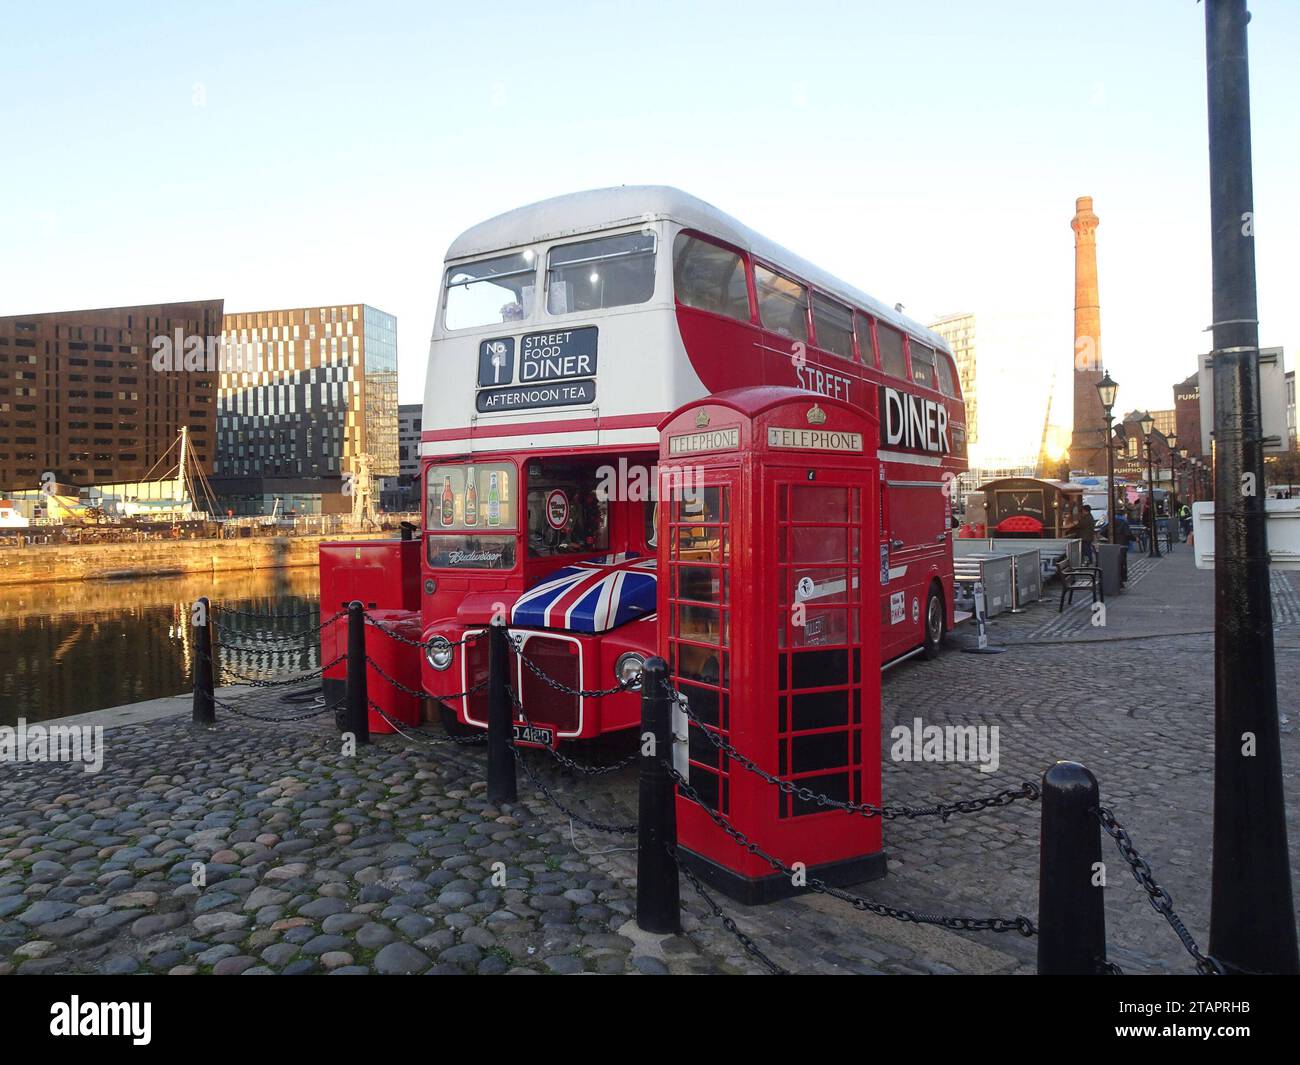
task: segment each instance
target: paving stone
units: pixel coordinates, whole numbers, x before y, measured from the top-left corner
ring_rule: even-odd
[[[396,941],[386,945],[376,954],[373,963],[376,972],[383,974],[405,974],[422,972],[431,965],[431,960],[422,952],[407,943]]]

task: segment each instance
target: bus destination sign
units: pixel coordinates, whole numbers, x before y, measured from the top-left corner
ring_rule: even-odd
[[[479,390],[476,397],[476,408],[479,413],[493,413],[526,409],[568,406],[586,406],[595,402],[596,382],[592,379],[585,379]]]
[[[575,329],[526,334],[520,339],[519,360],[519,381],[524,384],[565,379],[591,377],[597,373],[597,327],[590,326]]]

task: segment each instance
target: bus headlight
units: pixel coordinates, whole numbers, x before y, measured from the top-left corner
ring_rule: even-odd
[[[437,636],[432,639],[426,649],[426,658],[432,668],[439,671],[444,671],[451,665],[453,654],[453,648],[451,644],[445,637]]]
[[[635,652],[625,652],[616,661],[614,670],[616,681],[627,686],[631,690],[640,690],[641,685],[640,678],[645,662],[645,657]]]

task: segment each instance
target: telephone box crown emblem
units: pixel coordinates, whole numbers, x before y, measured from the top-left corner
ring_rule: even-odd
[[[697,427],[702,429],[708,426],[710,422],[710,418],[706,411],[700,409],[695,418],[695,423]]]
[[[816,404],[807,412],[807,421],[812,425],[823,425],[827,420],[827,414]]]

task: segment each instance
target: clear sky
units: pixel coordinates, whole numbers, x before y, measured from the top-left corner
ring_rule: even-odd
[[[1073,295],[1071,219],[1077,195],[1092,194],[1098,216],[1103,360],[1120,383],[1120,408],[1164,408],[1209,341],[1210,283],[1203,7],[1192,0],[1100,0],[1086,5],[1036,0],[703,4],[461,3],[3,3],[4,60],[0,65],[0,314],[223,296],[230,311],[363,300],[398,316],[401,400],[420,401],[442,254],[457,232],[502,210],[562,192],[614,184],[670,183],[700,196],[857,286],[923,320],[956,310],[975,311],[985,453],[1035,453],[1054,370],[1057,420],[1069,425]],[[1261,340],[1296,358],[1300,326],[1291,249],[1298,247],[1300,2],[1254,0],[1250,39]]]

